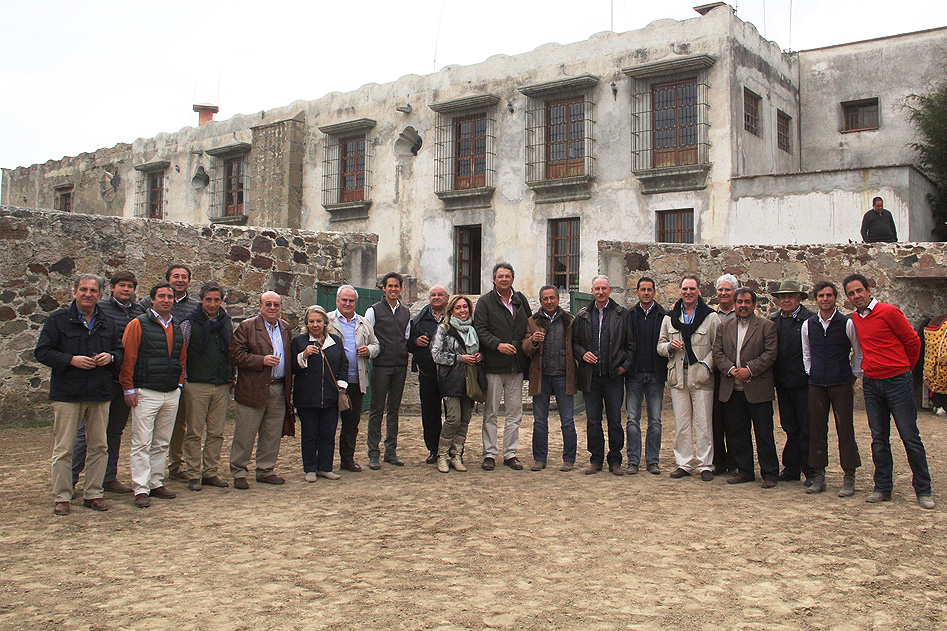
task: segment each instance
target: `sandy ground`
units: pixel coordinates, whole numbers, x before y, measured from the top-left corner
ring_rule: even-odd
[[[890,504],[866,505],[871,472],[868,429],[863,411],[855,421],[863,462],[854,499],[836,498],[842,475],[833,459],[827,493],[808,497],[799,482],[764,491],[755,484],[728,486],[721,477],[707,484],[694,478],[672,480],[673,419],[666,408],[661,476],[561,473],[554,467],[538,473],[479,469],[479,419],[475,416],[469,450],[470,472],[443,475],[425,463],[419,418],[402,419],[401,454],[409,464],[308,484],[302,478],[298,439],[284,438],[278,471],[288,478],[283,488],[253,484],[250,491],[207,488],[197,494],[172,481],[179,497],[144,510],[133,508],[130,496],[110,496],[112,511],[96,514],[74,500],[72,516],[54,518],[49,483],[50,428],[0,430],[0,629],[489,629],[685,629],[689,631],[731,629],[933,630],[947,628],[945,576],[947,517],[943,500],[935,511],[922,511],[915,502],[903,449],[895,437],[895,498]],[[922,411],[920,423],[932,470],[936,500],[947,476],[947,420]],[[528,465],[532,419],[526,417],[520,437],[521,454]],[[584,417],[579,417],[580,462],[585,460]],[[553,432],[550,461],[557,461],[562,439]],[[128,480],[126,446],[119,473]]]

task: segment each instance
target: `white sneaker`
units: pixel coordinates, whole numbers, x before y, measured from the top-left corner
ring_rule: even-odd
[[[319,471],[317,475],[320,477],[330,480],[338,480],[341,476],[331,471]]]
[[[317,481],[317,474],[314,472],[306,472],[305,474],[305,478],[306,482],[313,483]]]

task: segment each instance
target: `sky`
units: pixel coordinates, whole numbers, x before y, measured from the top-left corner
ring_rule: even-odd
[[[44,162],[195,125],[194,102],[212,102],[219,106],[218,120],[286,105],[298,99],[313,100],[333,91],[348,92],[368,83],[388,83],[408,74],[429,74],[448,65],[478,63],[495,54],[518,55],[550,42],[569,43],[584,40],[597,32],[636,30],[656,20],[698,17],[692,8],[709,0],[583,0],[575,3],[562,0],[360,0],[291,2],[168,0],[159,3],[56,0],[0,0],[0,166],[10,168]],[[786,50],[801,50],[947,25],[947,1],[933,0],[731,0],[740,18],[754,24],[762,35]]]

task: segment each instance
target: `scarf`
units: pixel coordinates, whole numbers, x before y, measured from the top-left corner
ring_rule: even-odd
[[[461,337],[466,347],[467,354],[476,354],[479,349],[479,341],[475,330],[470,319],[464,320],[460,320],[454,316],[450,316],[450,324],[458,333]]]
[[[200,327],[192,327],[189,349],[199,352],[206,348],[209,334],[216,332],[220,333],[218,337],[220,349],[225,355],[229,355],[230,336],[224,326],[225,322],[231,318],[223,309],[218,310],[218,315],[214,320],[209,319],[201,305],[197,305],[185,319],[191,320],[196,324],[200,324]],[[200,335],[194,335],[199,331]]]
[[[686,364],[690,365],[700,362],[692,350],[691,340],[691,336],[699,327],[707,316],[714,312],[699,296],[691,324],[685,324],[683,321],[683,304],[681,298],[676,302],[670,314],[672,324],[677,330],[681,332],[685,346],[686,356]]]

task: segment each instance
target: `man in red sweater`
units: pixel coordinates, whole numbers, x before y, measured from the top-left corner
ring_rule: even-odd
[[[904,445],[913,475],[912,483],[921,508],[932,509],[936,506],[931,496],[931,481],[925,451],[917,425],[917,414],[911,370],[917,361],[920,353],[920,340],[901,311],[892,305],[879,302],[871,296],[866,278],[860,274],[852,274],[843,279],[844,292],[857,310],[852,319],[863,351],[862,368],[864,372],[863,387],[869,426],[872,436],[872,456],[875,468],[873,492],[866,498],[867,503],[890,501],[893,484],[893,468],[890,441],[890,418],[894,417],[896,427]]]

